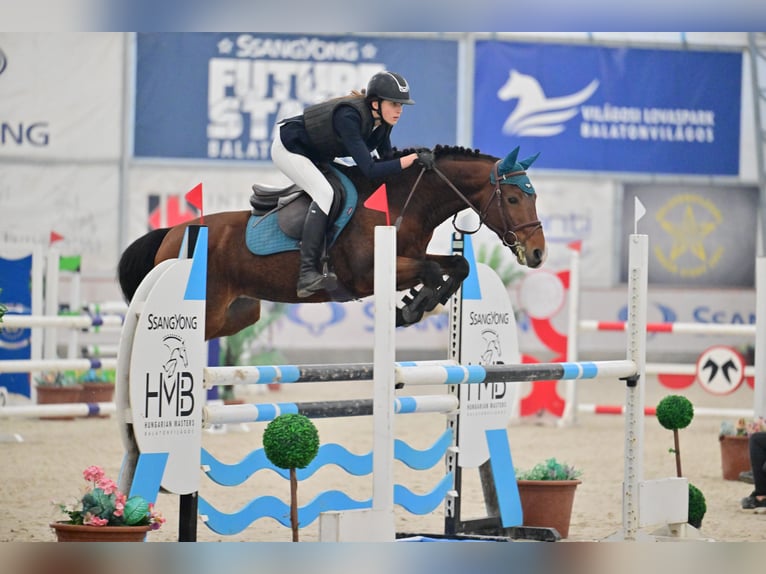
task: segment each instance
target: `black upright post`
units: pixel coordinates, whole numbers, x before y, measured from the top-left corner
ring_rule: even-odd
[[[197,542],[197,525],[198,503],[198,493],[194,492],[190,494],[180,495],[179,504],[179,521],[178,542]]]

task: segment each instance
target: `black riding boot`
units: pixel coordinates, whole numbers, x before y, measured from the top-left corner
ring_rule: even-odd
[[[314,201],[312,202],[307,213],[303,228],[301,244],[300,272],[297,284],[297,297],[307,297],[316,291],[325,290],[333,290],[337,285],[337,278],[335,274],[328,270],[327,275],[323,275],[319,270],[320,266],[320,258],[325,239],[327,221],[327,217]]]

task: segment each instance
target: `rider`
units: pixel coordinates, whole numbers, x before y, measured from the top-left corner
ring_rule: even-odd
[[[316,164],[330,162],[337,157],[351,156],[364,176],[370,179],[391,175],[409,167],[418,159],[418,154],[414,153],[392,160],[391,129],[398,121],[405,105],[416,103],[410,98],[409,85],[401,75],[387,70],[374,75],[369,81],[365,91],[329,100],[306,108],[303,114],[283,120],[279,125],[271,150],[273,163],[288,177],[310,195],[312,201],[303,226],[300,254],[300,272],[297,284],[297,295],[302,298],[322,289],[331,290],[336,287],[337,277],[331,270],[324,276],[319,270],[319,258],[323,248],[328,218],[333,198],[333,189]],[[376,151],[380,159],[372,159],[372,151]]]

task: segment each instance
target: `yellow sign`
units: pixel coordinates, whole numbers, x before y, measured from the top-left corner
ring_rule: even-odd
[[[669,272],[684,278],[698,277],[715,268],[721,259],[724,249],[720,246],[716,246],[711,234],[722,224],[722,214],[711,201],[695,194],[688,193],[675,196],[658,210],[655,217],[661,228],[670,238],[671,242],[659,240],[652,250],[662,266]]]

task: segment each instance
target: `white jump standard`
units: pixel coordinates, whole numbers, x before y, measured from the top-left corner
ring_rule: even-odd
[[[161,487],[182,496],[179,540],[196,541],[197,501],[202,427],[216,423],[270,420],[282,412],[305,412],[315,416],[355,416],[374,413],[373,494],[370,509],[320,514],[320,540],[394,540],[393,417],[396,412],[442,412],[448,415],[448,427],[456,438],[461,436],[461,400],[458,390],[466,384],[490,394],[506,383],[541,380],[568,380],[610,377],[626,380],[626,412],[623,523],[618,539],[638,540],[645,525],[685,523],[688,482],[684,479],[642,480],[647,265],[648,237],[630,235],[627,360],[568,363],[463,365],[448,362],[396,363],[394,359],[395,271],[395,237],[393,228],[378,228],[376,235],[384,245],[376,255],[375,302],[375,359],[372,365],[325,365],[231,368],[221,371],[199,364],[204,331],[205,251],[195,250],[193,260],[177,260],[155,268],[140,286],[126,316],[118,365],[116,402],[127,453],[120,487],[153,500]],[[274,382],[303,382],[368,380],[372,374],[374,384],[373,400],[222,406],[204,405],[204,389],[215,384],[264,384]],[[498,515],[478,520],[507,532],[521,524],[521,515],[513,516],[514,505],[520,509],[514,481],[496,481],[503,471],[513,473],[505,421],[498,427],[485,427],[489,459],[467,468],[491,465],[497,490],[494,502]],[[463,466],[459,439],[446,455],[447,479],[454,475],[456,487],[445,491],[445,535],[455,534],[473,522],[460,520],[459,466]],[[185,334],[185,352],[162,343],[170,335],[154,332],[141,322],[143,313],[184,314],[192,328]],[[395,385],[448,385],[449,395],[437,397],[395,397]],[[152,430],[157,423],[164,427],[183,426],[184,432],[168,438]],[[178,310],[168,303],[174,292],[186,291]],[[461,330],[469,327],[457,325],[451,343],[459,345]],[[200,238],[206,241],[206,229],[199,229]],[[470,458],[475,448],[462,453]]]

